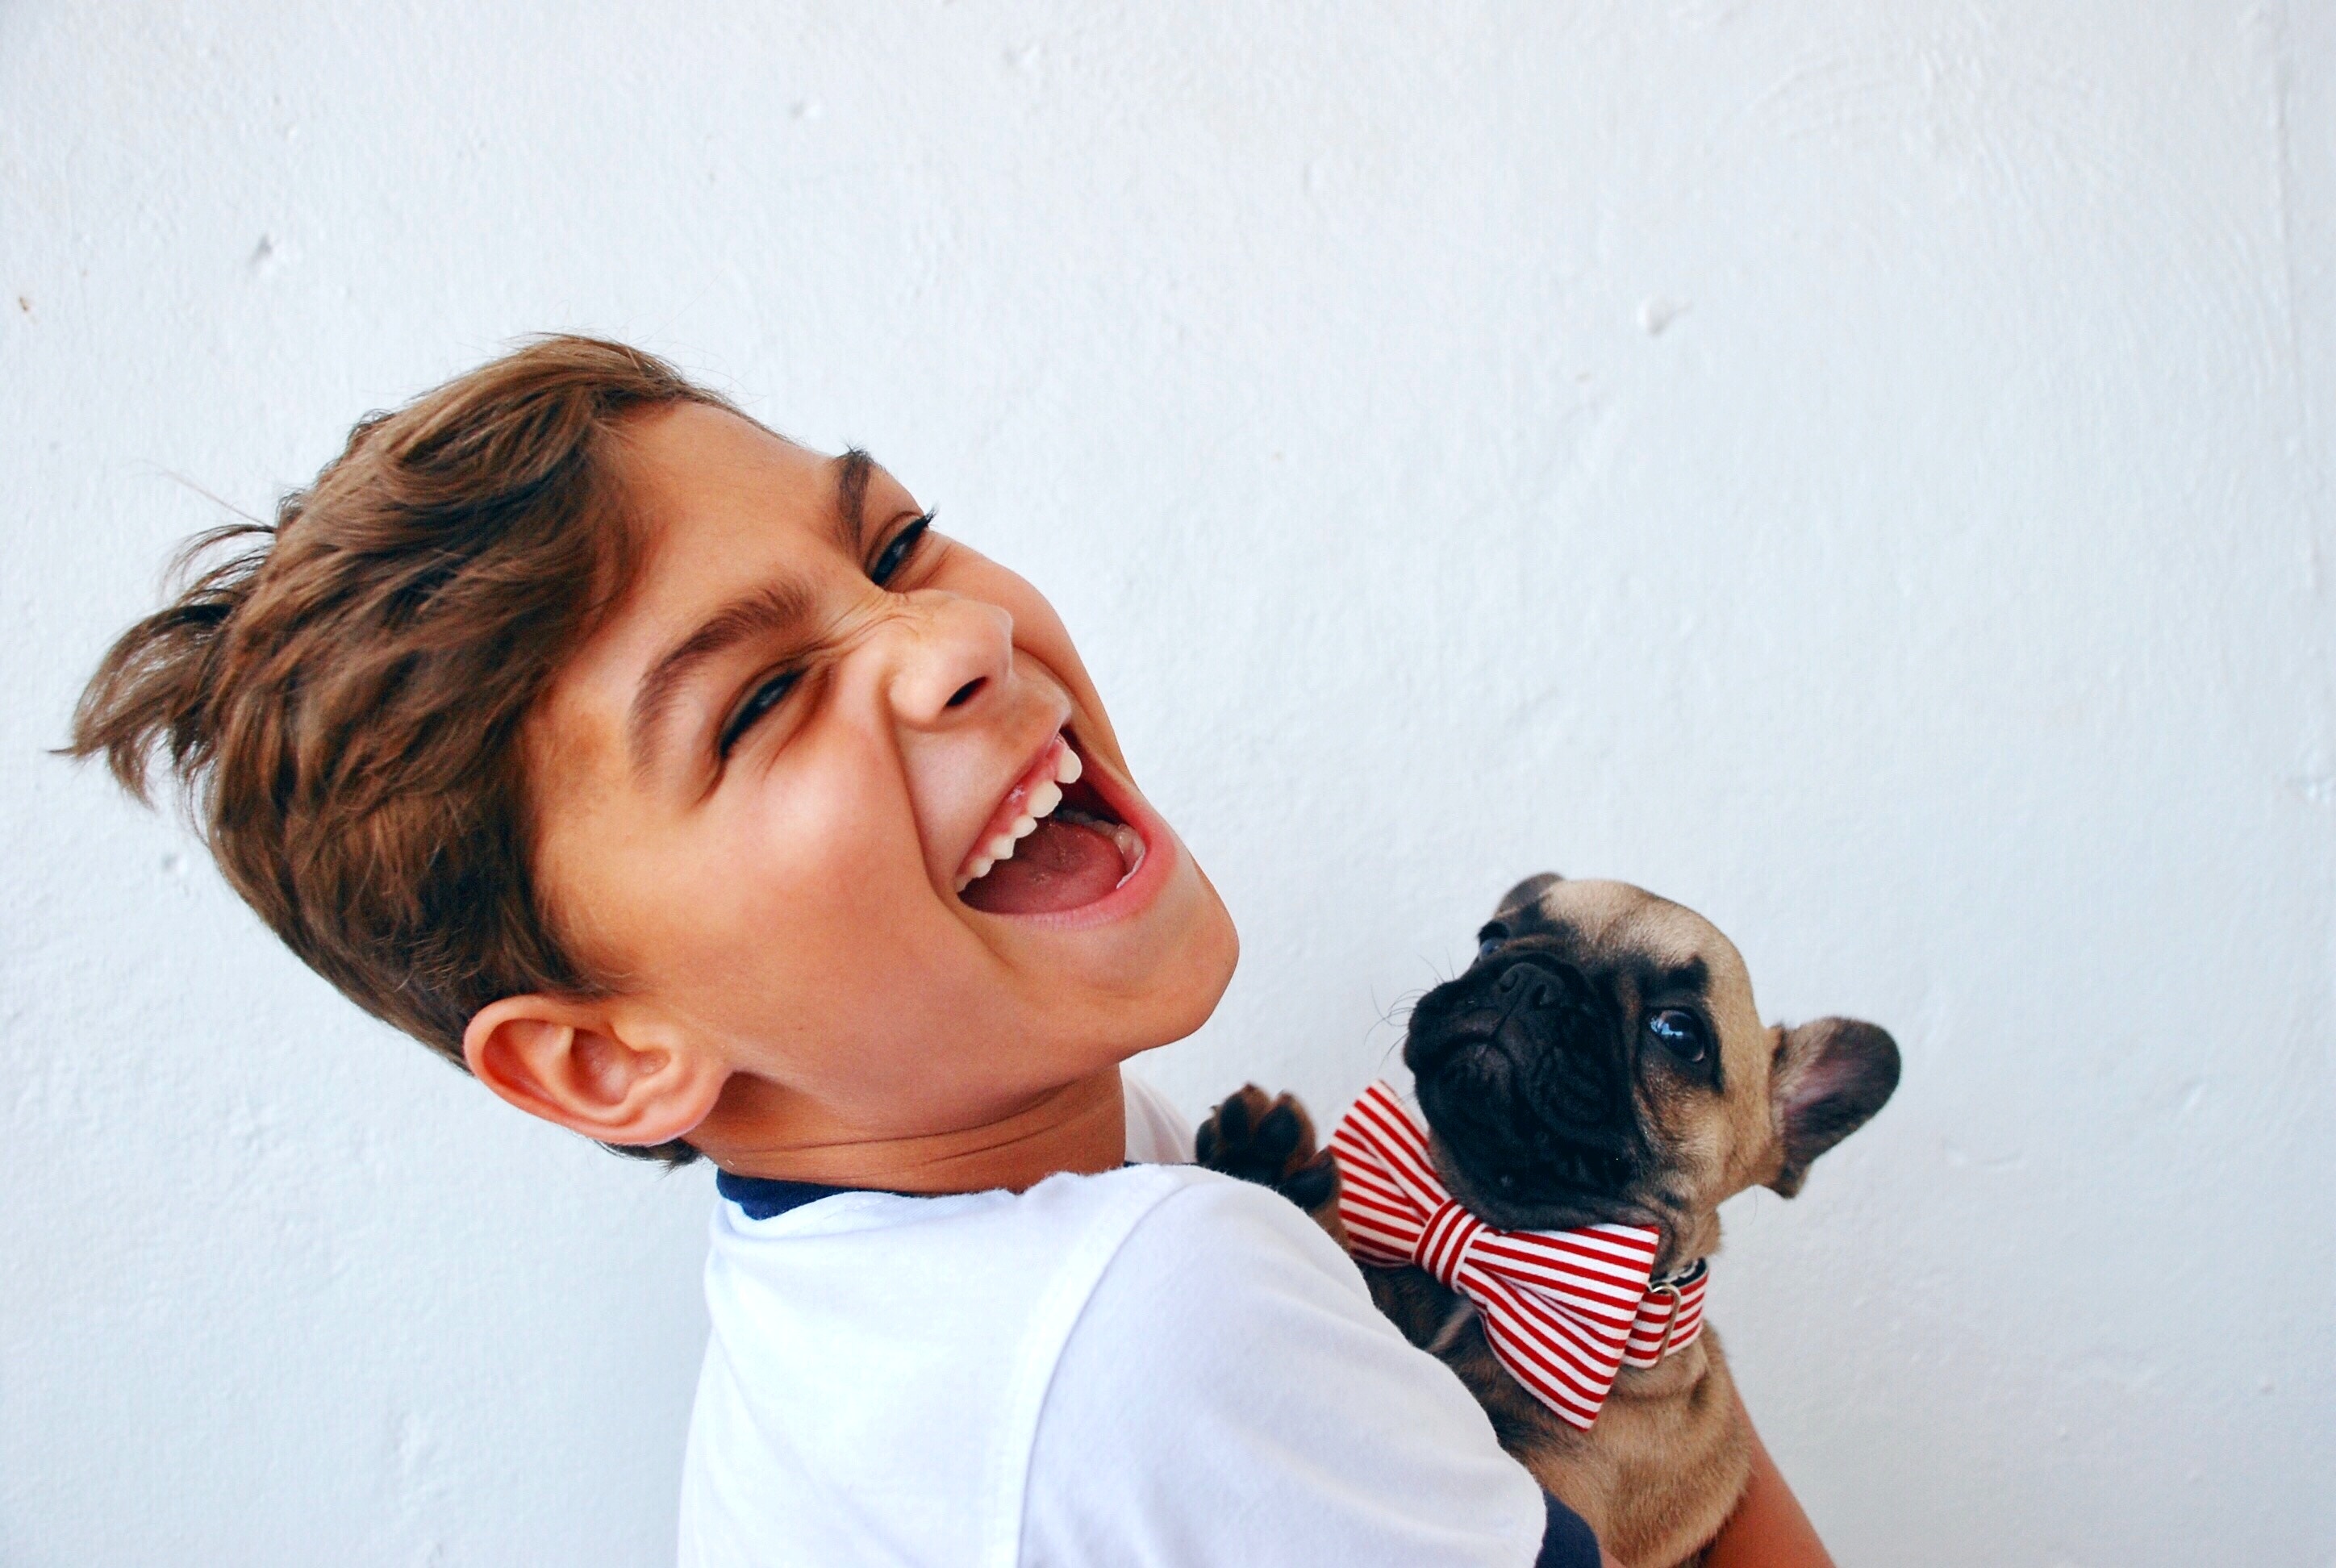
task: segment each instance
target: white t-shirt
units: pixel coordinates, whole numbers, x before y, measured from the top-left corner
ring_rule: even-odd
[[[1541,1489],[1498,1446],[1485,1416],[1446,1367],[1408,1345],[1373,1307],[1355,1265],[1298,1209],[1270,1192],[1188,1165],[1137,1164],[1095,1176],[1057,1175],[1026,1191],[930,1197],[812,1190],[717,1203],[706,1282],[712,1325],[685,1458],[680,1546],[682,1568],[785,1564],[914,1564],[942,1568],[1067,1568],[1072,1565],[1528,1568],[1547,1527]],[[1131,1080],[1130,1153],[1177,1155],[1181,1118]]]

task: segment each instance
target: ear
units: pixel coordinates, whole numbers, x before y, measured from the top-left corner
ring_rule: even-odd
[[[727,1066],[694,1043],[673,1037],[648,1019],[626,1017],[612,1004],[530,994],[499,999],[475,1015],[465,1031],[464,1057],[472,1074],[497,1095],[525,1112],[608,1144],[656,1145],[684,1137],[710,1112],[729,1075]]]
[[[1543,872],[1527,878],[1512,887],[1497,902],[1494,912],[1496,916],[1535,905],[1546,890],[1563,880],[1558,873]]]
[[[1781,1195],[1791,1197],[1800,1189],[1811,1163],[1872,1117],[1892,1096],[1900,1076],[1901,1058],[1892,1036],[1873,1024],[1832,1017],[1779,1031],[1772,1073],[1772,1105],[1779,1130],[1783,1164],[1769,1185]]]

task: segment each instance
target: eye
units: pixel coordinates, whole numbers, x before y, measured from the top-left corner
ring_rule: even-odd
[[[1509,939],[1510,933],[1505,926],[1498,922],[1488,923],[1479,933],[1477,957],[1479,960],[1490,956]]]
[[[1708,1030],[1700,1018],[1691,1012],[1679,1008],[1665,1008],[1650,1015],[1645,1023],[1646,1031],[1664,1050],[1681,1061],[1690,1064],[1701,1064],[1709,1057],[1711,1047]]]
[[[880,587],[886,585],[915,552],[930,529],[934,514],[929,511],[911,521],[891,538],[868,570],[871,579]]]
[[[717,753],[725,758],[747,731],[783,700],[801,678],[801,670],[788,670],[771,676],[759,684],[724,725],[717,740]]]

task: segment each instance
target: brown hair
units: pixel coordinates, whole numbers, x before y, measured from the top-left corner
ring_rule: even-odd
[[[515,993],[590,994],[599,989],[556,933],[530,873],[530,826],[520,740],[522,723],[560,663],[619,595],[628,576],[631,532],[607,448],[625,414],[681,401],[730,406],[653,356],[612,342],[550,336],[459,377],[394,413],[368,415],[308,488],[283,498],[274,524],[225,528],[193,540],[180,558],[189,586],[117,639],[78,701],[68,755],[105,756],[116,779],[142,801],[161,756],[228,881],[296,953],[352,1000],[461,1065],[464,1027],[480,1007]],[[686,1160],[693,1152],[678,1144],[626,1153]],[[224,545],[247,547],[199,570]]]

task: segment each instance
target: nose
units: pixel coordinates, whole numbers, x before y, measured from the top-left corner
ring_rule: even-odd
[[[909,596],[913,603],[895,626],[898,641],[887,687],[891,705],[900,722],[917,728],[941,729],[982,709],[1012,677],[1012,616],[1001,607],[953,594],[928,591]]]
[[[1562,994],[1561,976],[1550,963],[1534,953],[1516,957],[1494,980],[1493,996],[1508,1010],[1544,1011],[1557,1005]]]

